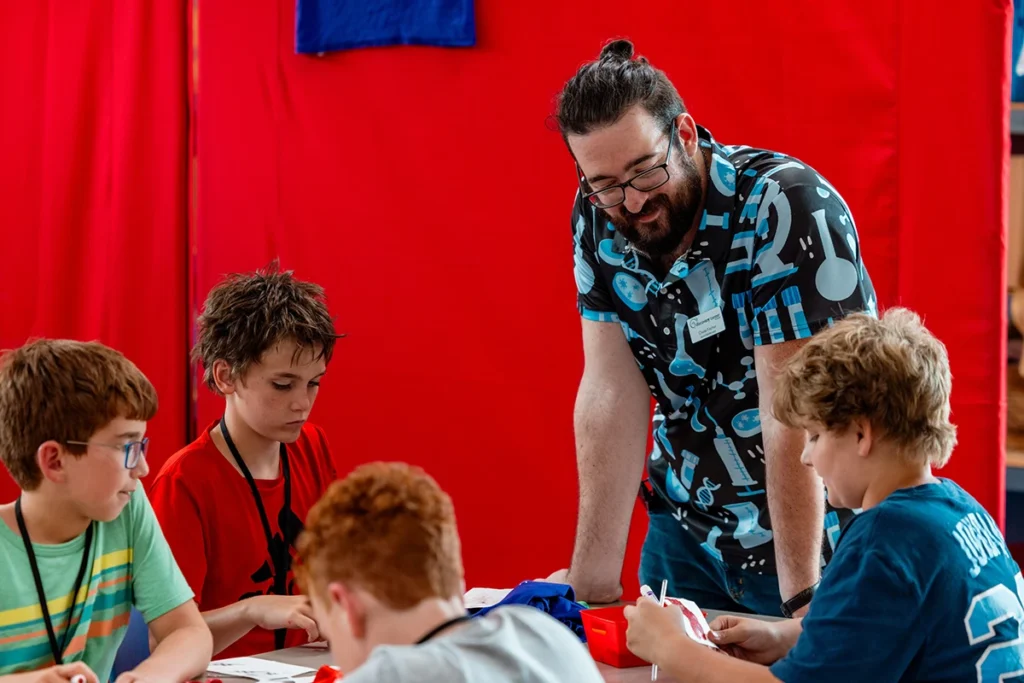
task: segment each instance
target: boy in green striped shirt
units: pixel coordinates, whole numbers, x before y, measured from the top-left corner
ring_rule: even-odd
[[[139,479],[147,473],[145,427],[157,410],[156,392],[146,377],[121,354],[101,344],[59,340],[38,340],[0,357],[0,459],[22,491],[17,500],[0,507],[0,683],[61,683],[81,674],[87,683],[107,683],[116,652],[125,634],[133,605],[141,612],[157,644],[149,658],[132,671],[123,673],[116,683],[185,681],[203,673],[211,657],[212,640],[161,532]]]

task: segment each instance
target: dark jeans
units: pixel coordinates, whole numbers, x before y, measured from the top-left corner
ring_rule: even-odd
[[[669,511],[657,511],[649,514],[650,525],[642,550],[639,575],[641,584],[647,584],[657,595],[663,580],[668,580],[668,595],[692,600],[702,609],[723,610],[781,617],[780,605],[781,601],[777,576],[742,570],[738,567],[728,565],[709,555],[682,527]]]

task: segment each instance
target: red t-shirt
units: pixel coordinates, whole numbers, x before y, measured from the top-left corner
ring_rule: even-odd
[[[163,466],[148,491],[152,505],[177,562],[194,593],[201,611],[209,611],[232,604],[248,597],[270,594],[273,586],[272,565],[260,516],[247,481],[218,450],[209,433],[215,422],[194,442],[172,456]],[[256,481],[275,542],[287,542],[290,554],[294,556],[295,541],[311,507],[337,477],[325,434],[320,427],[307,423],[295,443],[287,445],[291,484],[291,512],[286,519],[287,538],[282,538],[280,515],[284,514],[284,478]],[[275,650],[274,632],[255,627],[251,632],[218,654],[218,658],[246,656]],[[285,647],[293,647],[307,641],[303,630],[288,630]],[[287,575],[288,594],[299,594],[290,568]]]

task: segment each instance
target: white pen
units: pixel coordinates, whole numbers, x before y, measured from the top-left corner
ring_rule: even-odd
[[[665,603],[665,599],[667,590],[667,579],[662,582],[660,597],[658,601],[660,606],[663,607]],[[652,673],[651,680],[656,682],[658,674],[658,664],[652,664]],[[646,590],[650,591],[649,586]],[[653,591],[651,595],[653,599]]]
[[[86,679],[84,675],[76,674],[70,678],[70,683],[86,683]]]

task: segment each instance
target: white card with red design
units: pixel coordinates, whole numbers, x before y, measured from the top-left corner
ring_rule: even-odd
[[[694,602],[684,599],[665,596],[665,604],[674,604],[680,607],[685,617],[684,627],[688,636],[696,642],[714,649],[718,649],[717,645],[710,641],[708,637],[711,631],[710,627],[702,611]]]
[[[718,646],[709,640],[710,627],[702,611],[694,602],[681,598],[666,596],[664,601],[666,605],[671,604],[678,606],[682,611],[684,618],[683,624],[685,632],[690,639],[698,643],[717,650]],[[641,586],[641,591],[645,597],[658,603],[658,598],[648,586]]]

